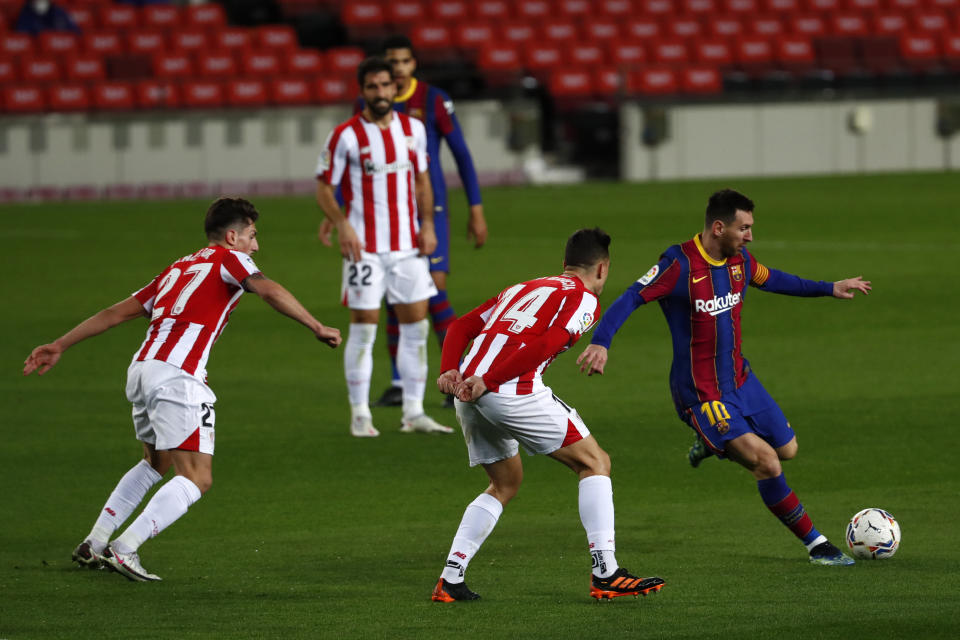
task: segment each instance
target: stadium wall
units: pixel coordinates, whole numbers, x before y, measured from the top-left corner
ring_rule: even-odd
[[[785,103],[741,105],[644,106],[626,103],[621,109],[621,178],[632,181],[745,176],[765,176],[953,169],[960,161],[960,135],[947,140],[937,135],[938,101],[934,99],[900,99],[892,100]]]

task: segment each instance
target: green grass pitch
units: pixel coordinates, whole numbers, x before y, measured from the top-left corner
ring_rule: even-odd
[[[744,312],[744,352],[797,431],[801,452],[784,469],[819,530],[841,545],[846,520],[862,507],[883,507],[900,519],[904,542],[893,559],[841,568],[811,566],[800,543],[763,507],[750,474],[732,463],[709,460],[695,471],[685,463],[691,431],[676,419],[667,388],[670,349],[667,327],[657,307],[640,308],[617,335],[605,377],[582,377],[574,364],[589,337],[552,365],[545,378],[559,396],[577,408],[613,461],[619,561],[636,573],[664,576],[667,586],[655,596],[596,604],[588,597],[589,558],[577,512],[577,479],[551,459],[525,457],[526,483],[469,569],[468,584],[484,596],[480,602],[441,606],[428,600],[463,509],[486,485],[482,470],[468,468],[461,436],[400,435],[398,409],[375,409],[376,441],[350,438],[341,351],[331,351],[253,296],[243,300],[210,358],[210,383],[217,395],[218,435],[213,490],[182,519],[140,550],[145,566],[165,579],[155,584],[132,584],[117,575],[77,569],[68,561],[115,482],[139,458],[123,390],[125,368],[146,327],[137,321],[74,347],[47,376],[22,378],[20,365],[31,349],[140,287],[172,260],[201,246],[204,202],[44,204],[0,207],[3,274],[0,478],[0,638],[293,638],[552,637],[747,638],[956,637],[960,614],[958,423],[960,412],[957,262],[960,177],[956,173],[485,189],[490,241],[481,251],[467,245],[461,193],[453,193],[451,301],[463,313],[509,284],[560,271],[564,238],[577,227],[600,225],[613,235],[611,278],[601,301],[605,308],[669,246],[697,233],[708,193],[725,186],[738,188],[757,202],[752,252],[764,264],[818,280],[862,275],[873,282],[874,294],[854,300],[800,299],[752,291]],[[307,198],[254,199],[261,211],[259,267],[293,291],[321,320],[347,331],[347,313],[339,304],[340,256],[316,241],[317,207]],[[379,393],[388,378],[382,329],[376,349],[373,393]],[[430,385],[427,410],[449,423],[456,420]],[[439,351],[430,343],[431,377],[435,378]]]

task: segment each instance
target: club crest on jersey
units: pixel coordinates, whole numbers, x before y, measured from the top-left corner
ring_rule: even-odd
[[[659,265],[654,264],[647,273],[638,280],[640,284],[645,286],[651,282],[656,278],[659,273]]]
[[[730,266],[731,277],[734,281],[739,282],[743,280],[743,274],[742,265],[738,264]]]
[[[408,150],[412,151],[415,150],[415,140],[413,136],[406,136],[405,139]]]
[[[423,110],[420,108],[413,108],[409,110],[409,114],[411,117],[423,120]]]
[[[322,173],[330,169],[330,162],[331,156],[329,148],[324,148],[321,152],[319,160],[319,166]]]

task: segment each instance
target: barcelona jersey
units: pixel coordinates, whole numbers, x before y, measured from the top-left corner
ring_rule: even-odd
[[[613,336],[629,315],[642,304],[658,301],[667,321],[672,336],[673,358],[670,375],[670,387],[678,411],[705,402],[723,399],[723,395],[736,391],[745,383],[750,372],[749,364],[741,352],[741,313],[749,285],[766,291],[799,296],[832,296],[833,282],[808,280],[762,265],[744,248],[735,256],[719,261],[710,257],[703,248],[698,235],[691,240],[668,248],[653,267],[613,303],[596,328],[592,343],[609,348]]]

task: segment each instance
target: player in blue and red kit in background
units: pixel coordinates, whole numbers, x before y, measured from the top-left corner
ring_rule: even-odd
[[[445,92],[413,77],[417,66],[412,43],[406,36],[396,35],[385,40],[382,48],[385,59],[392,65],[394,78],[398,86],[398,94],[394,101],[394,109],[424,122],[426,127],[430,177],[434,194],[434,222],[438,245],[436,251],[429,256],[431,274],[437,289],[437,294],[429,300],[429,312],[434,330],[441,347],[448,328],[457,317],[447,298],[447,276],[450,270],[449,251],[450,231],[447,202],[447,190],[440,158],[441,140],[445,140],[454,157],[469,206],[467,237],[472,239],[478,249],[486,242],[487,229],[476,171],[455,113],[452,100]],[[392,384],[374,405],[379,406],[399,406],[403,399],[396,363],[396,355],[399,336],[398,321],[392,307],[387,304],[387,341],[392,367]],[[321,225],[319,235],[324,244],[331,245],[329,222],[325,220]],[[452,397],[448,396],[444,406],[452,407]]]
[[[708,202],[704,231],[685,243],[669,247],[657,263],[612,304],[594,331],[592,342],[577,360],[583,372],[603,374],[613,336],[634,310],[646,303],[658,301],[669,325],[674,353],[670,376],[671,390],[678,416],[698,434],[687,458],[694,467],[711,454],[732,459],[753,473],[763,502],[806,546],[812,563],[827,565],[848,565],[854,562],[818,532],[784,477],[780,461],[795,457],[798,447],[795,435],[783,412],[757,379],[741,352],[741,312],[749,284],[764,291],[804,297],[827,296],[852,300],[855,290],[867,295],[872,285],[860,277],[832,282],[807,280],[760,264],[745,248],[752,239],[754,202],[740,193],[728,189],[714,193]]]

